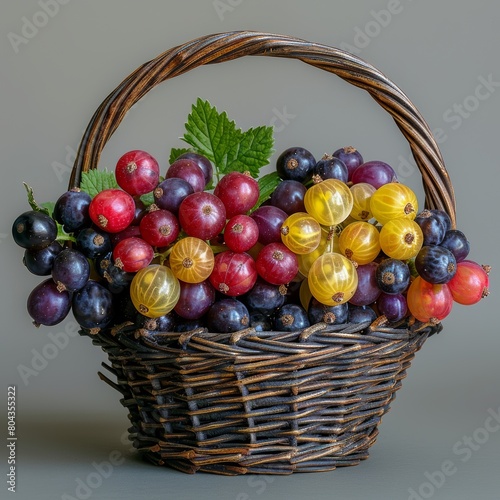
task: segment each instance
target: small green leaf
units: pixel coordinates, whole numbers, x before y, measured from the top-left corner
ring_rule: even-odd
[[[170,154],[169,160],[169,164],[171,164],[180,156],[185,153],[192,152],[194,151],[190,148],[172,148]]]
[[[52,217],[53,215],[55,204],[54,202],[45,202],[40,205],[48,212],[48,215]]]
[[[106,189],[118,188],[114,172],[107,171],[106,169],[102,170],[92,169],[87,172],[83,172],[80,185],[80,189],[88,193],[92,198],[98,193]]]
[[[28,202],[32,210],[44,213],[47,215],[51,216],[51,213],[48,208],[44,206],[46,204],[43,204],[39,205],[36,201],[34,197],[34,192],[32,187],[27,184],[28,183],[23,182],[23,184],[27,192]]]
[[[154,198],[153,191],[151,192],[140,196],[140,199],[145,206],[147,207],[151,205],[155,202]]]
[[[262,205],[272,194],[281,181],[281,180],[277,172],[272,172],[265,175],[258,179],[259,191],[259,197],[257,202],[252,211],[256,209]]]

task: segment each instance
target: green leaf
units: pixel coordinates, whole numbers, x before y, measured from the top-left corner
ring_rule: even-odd
[[[152,192],[140,196],[140,199],[145,206],[148,207],[153,204],[155,200],[154,199],[153,191],[150,191]]]
[[[192,152],[194,151],[190,148],[172,148],[170,154],[169,160],[169,164],[171,164],[180,156],[185,153]]]
[[[42,206],[48,213],[48,215],[52,217],[53,215],[55,204],[54,202],[45,202],[41,204],[41,208]]]
[[[259,197],[257,202],[252,211],[259,207],[269,198],[281,181],[281,180],[277,172],[271,172],[258,179],[259,191]]]
[[[238,138],[237,148],[234,159],[227,164],[224,173],[227,173],[234,170],[242,172],[248,171],[256,179],[259,175],[260,168],[261,168],[269,163],[269,159],[273,152],[273,131],[272,127],[261,126],[256,128],[252,128],[241,134]]]
[[[80,189],[88,193],[92,198],[101,191],[107,189],[118,188],[114,172],[110,172],[105,169],[103,170],[92,169],[87,172],[83,172],[80,185]]]
[[[249,172],[254,177],[258,177],[259,169],[269,163],[269,158],[274,152],[273,128],[264,126],[250,129],[244,132],[236,127],[235,122],[230,120],[225,112],[220,113],[208,102],[198,98],[189,115],[185,127],[186,131],[182,139],[190,145],[196,152],[205,156],[214,164],[217,180],[222,175],[232,171]]]
[[[23,182],[23,184],[27,192],[28,202],[32,210],[44,213],[47,215],[51,216],[51,213],[48,208],[44,206],[46,204],[43,204],[39,205],[36,201],[34,197],[34,192],[32,187],[27,184],[28,183]]]

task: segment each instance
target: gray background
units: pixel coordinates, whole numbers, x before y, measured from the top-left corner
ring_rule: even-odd
[[[3,398],[6,402],[8,385],[17,385],[17,495],[18,499],[101,498],[208,498],[245,500],[276,498],[408,499],[413,489],[422,499],[500,499],[500,433],[489,419],[492,411],[500,413],[498,298],[496,258],[498,251],[498,144],[500,101],[499,29],[500,4],[491,0],[461,1],[452,0],[298,1],[229,0],[180,2],[115,0],[61,1],[44,16],[43,1],[26,0],[3,3],[0,21],[2,181],[0,185],[1,374]],[[28,207],[21,181],[31,184],[39,201],[55,200],[65,189],[73,156],[87,122],[104,97],[135,68],[166,49],[207,33],[248,29],[289,34],[330,45],[348,47],[383,71],[407,93],[439,136],[441,149],[454,184],[458,203],[458,225],[472,241],[471,259],[494,265],[490,297],[471,308],[456,306],[444,323],[444,333],[430,340],[417,356],[392,409],[384,420],[369,460],[356,467],[326,473],[282,478],[189,476],[140,462],[122,438],[129,421],[116,393],[96,377],[105,355],[84,338],[66,336],[68,344],[54,350],[52,336],[75,329],[72,317],[57,327],[34,329],[26,312],[26,297],[40,279],[27,273],[21,262],[22,250],[10,240],[12,220]],[[113,168],[117,158],[128,149],[145,148],[158,158],[165,169],[170,147],[180,146],[184,120],[198,95],[228,112],[242,128],[273,122],[277,125],[276,151],[299,144],[319,155],[350,143],[358,147],[366,159],[381,159],[393,165],[421,197],[421,180],[415,169],[404,177],[410,149],[388,115],[366,94],[335,77],[295,61],[245,58],[227,64],[202,68],[158,87],[131,111],[104,151],[100,166]],[[482,78],[494,82],[478,101],[474,96]],[[95,464],[114,459],[114,466],[97,476]],[[7,484],[1,481],[0,498],[8,498]],[[6,403],[1,403],[2,424],[6,430]],[[79,480],[90,482],[91,490],[78,489]],[[0,458],[6,472],[7,452],[5,446]],[[20,375],[23,366],[34,370],[23,379]],[[29,32],[28,22],[37,22],[40,27]],[[278,119],[284,111],[289,116],[285,123]],[[46,362],[32,359],[42,352]],[[444,465],[450,475],[437,473]]]

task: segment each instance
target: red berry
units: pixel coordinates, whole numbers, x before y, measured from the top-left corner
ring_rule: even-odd
[[[255,262],[251,256],[245,253],[239,253],[231,251],[225,251],[216,255],[214,264],[214,268],[209,278],[213,287],[223,294],[234,297],[241,295],[249,291],[253,286],[257,279],[257,272]]]
[[[245,252],[252,248],[257,243],[259,234],[257,223],[249,216],[242,214],[232,217],[226,224],[224,234],[224,241],[230,250],[237,252]]]
[[[113,258],[115,266],[126,272],[136,272],[150,264],[154,257],[154,252],[152,246],[140,238],[134,237],[130,237],[119,242],[113,250]]]
[[[447,284],[430,284],[419,276],[414,279],[408,289],[407,296],[407,302],[408,308],[413,316],[418,320],[425,323],[427,322],[436,323],[442,320],[451,312],[453,304],[453,298],[450,290]]]
[[[211,193],[202,191],[203,192],[196,192],[188,196],[184,199],[179,207],[179,221],[182,228],[189,236],[196,237],[206,241],[216,237],[222,230],[226,222],[226,213],[224,205],[220,199]]]
[[[463,305],[474,305],[489,294],[489,278],[488,273],[483,266],[469,260],[464,260],[457,263],[457,269],[455,275],[448,283],[449,288],[453,297],[454,301]]]
[[[151,245],[157,247],[165,247],[174,241],[175,241],[179,233],[180,228],[176,216],[167,210],[157,209],[151,211],[144,216],[141,221],[139,226],[141,235],[144,240]]]
[[[118,185],[124,190],[133,196],[141,195],[151,192],[157,185],[159,181],[159,165],[156,159],[146,152],[141,150],[132,150],[121,156],[116,165],[115,170],[115,175]]]
[[[112,233],[120,232],[128,227],[135,217],[135,202],[131,195],[120,189],[111,188],[102,191],[95,195],[90,204],[89,209],[89,214],[92,220],[97,226],[106,231]]]
[[[256,203],[259,197],[259,187],[257,181],[249,175],[238,172],[230,172],[223,177],[218,183],[213,193],[220,198],[225,205],[227,218],[231,218],[235,215],[247,213]]]
[[[298,273],[298,263],[297,256],[282,243],[270,243],[262,248],[257,256],[256,265],[258,274],[265,280],[271,284],[280,285],[289,283]]]

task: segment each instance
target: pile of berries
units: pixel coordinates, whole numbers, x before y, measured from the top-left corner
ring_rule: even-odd
[[[141,328],[164,331],[185,331],[202,326],[213,332],[228,333],[252,326],[257,330],[296,331],[316,323],[370,323],[382,316],[391,324],[412,316],[423,323],[438,323],[450,313],[454,302],[472,305],[488,294],[489,268],[467,259],[470,245],[463,232],[452,228],[449,216],[442,210],[418,210],[417,196],[409,187],[399,182],[391,166],[381,161],[364,161],[359,151],[351,147],[341,148],[317,161],[311,152],[299,146],[283,151],[276,160],[276,187],[269,197],[261,201],[258,181],[246,173],[231,172],[214,181],[212,162],[197,152],[182,153],[167,169],[163,179],[158,161],[145,151],[131,150],[118,159],[115,170],[116,187],[105,188],[93,196],[77,188],[61,194],[51,213],[33,209],[17,217],[11,230],[16,243],[25,249],[24,264],[33,275],[48,276],[30,294],[26,305],[35,325],[56,325],[71,312],[82,328],[92,333],[127,321]],[[152,203],[146,204],[142,198],[149,193]]]

